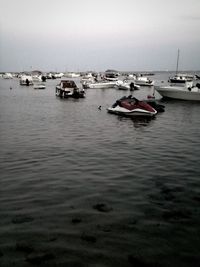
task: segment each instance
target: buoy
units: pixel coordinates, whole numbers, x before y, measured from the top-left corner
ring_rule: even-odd
[[[97,108],[100,110],[101,110],[101,105]]]

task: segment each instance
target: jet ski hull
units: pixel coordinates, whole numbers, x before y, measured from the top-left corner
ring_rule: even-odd
[[[143,116],[148,117],[152,117],[156,115],[157,113],[157,111],[151,106],[143,101],[139,101],[139,100],[131,96],[127,97],[124,97],[116,101],[117,102],[113,104],[113,106],[107,109],[108,112],[114,114],[130,117],[139,117]]]

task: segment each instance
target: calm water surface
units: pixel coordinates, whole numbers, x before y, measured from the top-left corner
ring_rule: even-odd
[[[85,99],[60,99],[55,97],[55,86],[59,80],[47,80],[45,90],[35,90],[31,87],[20,87],[18,79],[8,80],[0,79],[0,166],[1,170],[0,181],[0,266],[107,266],[199,266],[200,258],[200,130],[200,104],[182,101],[164,101],[165,112],[158,114],[156,118],[151,120],[135,120],[120,117],[107,113],[106,108],[113,104],[117,98],[130,93],[112,89],[87,89]],[[136,97],[141,99],[152,93],[154,89],[144,87],[134,93]],[[168,74],[158,73],[152,77],[158,84],[168,79]],[[98,105],[102,105],[102,110],[98,110]]]

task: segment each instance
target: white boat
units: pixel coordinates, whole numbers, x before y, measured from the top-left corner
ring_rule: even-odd
[[[20,85],[27,85],[25,86],[33,85],[33,80],[32,76],[28,75],[22,75],[20,79]]]
[[[174,76],[170,77],[169,78],[169,82],[172,83],[176,83],[180,84],[179,83],[183,84],[187,82],[195,80],[196,76],[195,78],[195,75],[188,74],[184,74],[178,73],[179,61],[180,50],[178,49],[177,59],[176,70],[176,74]]]
[[[136,78],[136,75],[132,74],[127,74],[126,77],[126,79],[128,79],[132,80]]]
[[[182,100],[196,101],[200,101],[200,85],[198,82],[194,87],[192,82],[188,82],[183,86],[171,86],[173,85],[158,87],[160,86],[155,87],[155,88],[162,97],[167,98]]]
[[[85,84],[90,83],[95,81],[95,77],[91,74],[93,73],[89,73],[83,76],[82,77],[80,81],[80,83]]]
[[[11,73],[5,73],[5,75],[4,73],[2,77],[5,79],[12,79],[13,77]]]
[[[113,70],[106,70],[105,72],[104,79],[110,81],[117,81],[118,79],[119,73],[117,71]]]
[[[194,75],[186,74],[177,74],[169,78],[169,82],[172,83],[186,83],[186,82],[195,80],[195,76]]]
[[[85,84],[85,87],[83,88],[98,89],[103,89],[110,88],[114,88],[116,84],[116,81],[96,81],[98,82],[90,83]]]
[[[55,73],[54,76],[56,78],[62,78],[64,75],[65,74],[61,72],[59,73]]]
[[[71,72],[67,72],[69,73],[65,73],[64,76],[64,77],[71,78],[75,78],[80,77],[80,74],[79,73]]]
[[[134,91],[132,90],[137,90],[141,87],[140,86],[133,83],[134,82],[129,82],[125,79],[126,80],[121,81],[123,80],[118,80],[116,83],[116,88],[118,88],[120,90],[129,90]]]
[[[84,89],[79,89],[76,84],[73,80],[61,80],[61,81],[56,87],[56,96],[59,96],[61,98],[66,98],[70,97],[75,98],[81,98],[85,97],[85,93]]]
[[[139,76],[135,78],[134,81],[136,85],[145,86],[153,86],[154,85],[154,81],[149,79],[148,77],[140,76]]]
[[[37,83],[42,81],[41,75],[32,75],[32,77],[33,83]]]
[[[36,89],[44,89],[47,87],[43,84],[39,83],[34,83],[34,84],[33,88]]]

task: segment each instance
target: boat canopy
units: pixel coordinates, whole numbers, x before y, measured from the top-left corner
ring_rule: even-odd
[[[64,80],[62,81],[61,82],[62,88],[76,88],[77,87],[74,81],[70,80]]]

